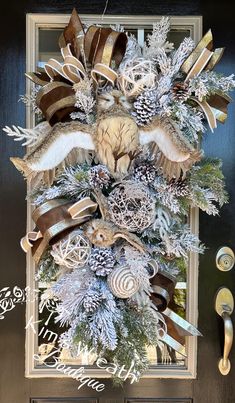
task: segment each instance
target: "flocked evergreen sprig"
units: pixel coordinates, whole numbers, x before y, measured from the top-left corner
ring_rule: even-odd
[[[196,164],[188,174],[187,182],[190,190],[189,198],[193,206],[199,207],[203,211],[210,215],[217,215],[219,211],[218,207],[222,207],[226,203],[228,202],[228,196],[227,192],[225,188],[224,176],[221,169],[223,163],[218,159],[211,159],[205,158],[198,164]]]
[[[90,196],[93,190],[106,189],[110,185],[111,179],[110,174],[107,168],[101,164],[93,166],[86,164],[79,165],[66,167],[63,172],[59,175],[53,185],[49,188],[44,186],[38,188],[32,192],[29,196],[33,204],[37,206],[48,200],[51,200],[55,198],[62,197],[74,200],[78,200],[84,197]]]

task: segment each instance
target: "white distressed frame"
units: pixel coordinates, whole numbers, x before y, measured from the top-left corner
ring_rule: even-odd
[[[38,58],[39,28],[63,28],[68,22],[71,15],[63,14],[27,14],[26,19],[26,72],[35,71]],[[152,366],[143,376],[143,378],[164,378],[195,379],[197,372],[197,337],[187,337],[187,341],[186,350],[188,354],[186,361],[186,365],[178,367],[174,365],[159,366],[161,365]],[[141,44],[144,37],[144,28],[150,26],[161,18],[161,16],[131,16],[121,15],[111,16],[107,15],[102,18],[98,15],[81,15],[81,21],[96,24],[118,24],[139,29],[138,38]],[[65,377],[67,376],[54,369],[43,367],[36,367],[33,356],[37,351],[37,336],[29,327],[26,331],[26,338],[25,349],[26,353],[25,372],[25,376],[29,378],[52,378]],[[198,255],[191,252],[189,262],[189,269],[187,275],[187,320],[197,327],[198,313]],[[171,24],[173,28],[189,29],[191,36],[197,44],[202,35],[202,16],[171,16]],[[26,276],[27,286],[31,289],[35,289],[35,265],[29,252],[26,259],[27,266],[26,271]],[[199,214],[198,209],[192,208],[190,215],[190,225],[192,233],[199,234]],[[35,322],[38,317],[38,303],[36,301],[26,304],[26,324],[33,315]],[[93,367],[94,368],[87,367],[85,375],[97,378],[106,378],[111,376],[107,371]],[[31,203],[27,202],[27,231],[32,230],[33,226],[31,217],[32,211]],[[34,116],[27,107],[26,112],[26,127],[29,128],[34,125]],[[26,82],[26,93],[30,94],[31,83],[28,79]]]

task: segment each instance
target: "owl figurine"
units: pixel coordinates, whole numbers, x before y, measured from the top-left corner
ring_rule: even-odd
[[[131,115],[130,116],[131,105],[121,91],[113,90],[113,91],[99,95],[97,101],[97,127],[96,134],[94,138],[97,155],[100,161],[107,166],[114,177],[124,175],[127,173],[132,161],[135,157],[138,151],[139,141],[138,127]]]
[[[117,179],[122,178],[127,174],[133,160],[140,151],[140,147],[146,144],[154,143],[155,157],[155,165],[161,169],[163,176],[169,179],[183,177],[193,164],[201,158],[200,152],[192,147],[175,123],[169,117],[154,117],[149,125],[138,127],[131,113],[131,103],[121,91],[113,89],[102,93],[97,96],[97,118],[95,124],[84,124],[76,120],[55,124],[52,128],[47,123],[47,134],[27,153],[23,159],[17,158],[10,158],[15,166],[29,179],[37,175],[47,174],[66,164],[71,164],[71,155],[74,163],[78,162],[81,155],[92,151],[101,163],[106,165],[113,176]],[[36,137],[40,127],[36,126],[34,130]]]

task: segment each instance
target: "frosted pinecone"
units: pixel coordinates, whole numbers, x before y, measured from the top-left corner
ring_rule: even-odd
[[[84,297],[83,301],[83,305],[84,309],[88,312],[94,312],[98,307],[99,306],[102,299],[102,297],[99,292],[98,292],[91,289],[89,290],[88,290]]]
[[[132,114],[135,118],[137,124],[140,125],[144,125],[150,123],[152,119],[156,114],[156,95],[155,91],[151,90],[148,90],[139,95],[134,103],[134,110]]]
[[[94,248],[91,253],[89,260],[89,264],[92,271],[94,271],[97,276],[105,276],[109,274],[112,270],[114,266],[115,262],[115,259],[112,250],[108,248]]]
[[[169,184],[169,191],[171,191],[172,190],[176,196],[180,197],[181,196],[185,197],[186,196],[189,194],[189,188],[185,181],[179,181],[181,180],[175,181],[177,180],[172,179]]]
[[[179,101],[179,102],[183,102],[187,100],[189,96],[188,85],[187,83],[179,82],[173,86],[172,92],[173,94],[173,99]]]
[[[148,185],[154,182],[156,175],[156,170],[152,165],[148,164],[142,164],[138,166],[134,169],[134,171],[133,176],[135,180],[143,182],[146,185]]]
[[[97,188],[97,187],[101,189],[108,186],[110,182],[110,174],[107,168],[103,165],[97,165],[95,166],[90,168],[89,173],[89,181],[90,185]]]

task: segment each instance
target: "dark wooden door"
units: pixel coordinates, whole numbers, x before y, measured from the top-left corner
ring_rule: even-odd
[[[229,287],[235,296],[235,269],[228,273],[219,272],[215,267],[215,257],[217,248],[225,244],[235,249],[235,220],[234,216],[235,204],[235,104],[231,104],[229,118],[225,126],[220,125],[215,134],[206,136],[204,147],[207,155],[221,157],[224,161],[224,170],[227,180],[227,187],[230,194],[230,204],[223,208],[220,217],[216,218],[200,215],[200,238],[210,247],[200,259],[199,292],[199,327],[204,336],[199,340],[198,361],[198,376],[196,380],[177,380],[145,379],[134,385],[126,384],[123,388],[113,389],[109,380],[104,380],[106,387],[104,392],[98,393],[85,387],[78,392],[75,386],[75,381],[64,379],[24,379],[25,321],[25,305],[19,306],[8,314],[4,320],[0,321],[0,403],[7,403],[79,403],[138,403],[156,402],[195,403],[235,403],[235,348],[231,354],[232,369],[229,375],[224,377],[218,372],[217,363],[221,354],[222,332],[222,325],[214,310],[214,297],[218,288],[223,285]],[[25,93],[25,17],[27,12],[54,13],[70,13],[75,5],[81,13],[91,14],[102,13],[105,0],[82,1],[34,0],[9,0],[1,3],[0,20],[1,65],[0,84],[1,108],[0,118],[2,126],[17,123],[23,127],[25,123],[25,114],[23,105],[17,102],[19,95]],[[1,186],[0,197],[1,219],[1,245],[0,288],[17,285],[23,289],[25,285],[25,257],[20,249],[18,241],[25,229],[26,216],[25,183],[9,161],[9,156],[19,155],[19,147],[5,136],[1,136]],[[234,0],[215,1],[209,0],[164,0],[154,1],[128,0],[124,2],[110,0],[107,13],[111,14],[170,15],[203,15],[204,32],[211,27],[217,43],[227,48],[219,69],[228,75],[235,72],[235,26],[234,19],[235,11]]]

